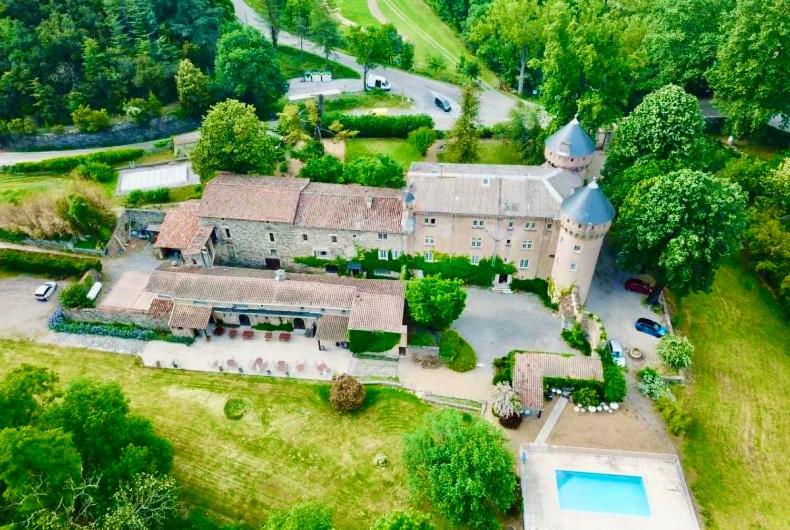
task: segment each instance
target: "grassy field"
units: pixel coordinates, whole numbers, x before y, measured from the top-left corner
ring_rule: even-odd
[[[790,441],[790,423],[786,416],[790,406],[790,326],[780,307],[752,274],[733,262],[719,269],[711,293],[691,295],[681,301],[676,312],[680,331],[689,337],[696,347],[693,380],[685,393],[684,402],[694,421],[683,445],[683,463],[694,494],[708,520],[708,527],[719,529],[785,529],[790,519],[788,445]]]
[[[277,50],[277,57],[280,68],[284,76],[288,79],[300,77],[307,71],[325,70],[325,61],[323,57],[307,52],[301,52],[298,48],[294,48],[286,46],[279,46]],[[334,61],[329,61],[329,69],[332,73],[334,78],[345,78],[358,79],[362,77],[354,70],[338,63]]]
[[[31,195],[52,191],[59,191],[65,189],[70,182],[70,178],[66,175],[56,174],[24,174],[0,173],[0,204],[12,202],[17,202]]]
[[[479,159],[474,163],[485,164],[519,165],[524,163],[518,153],[510,146],[506,143],[500,140],[487,139],[487,140],[480,140]],[[444,154],[440,153],[438,156],[439,161],[444,161]]]
[[[151,419],[158,432],[173,443],[175,450],[174,473],[181,486],[182,499],[190,505],[201,505],[216,517],[243,520],[251,524],[259,523],[274,509],[283,509],[299,501],[316,500],[332,507],[336,529],[367,529],[378,516],[407,506],[403,469],[400,462],[401,435],[412,428],[431,408],[412,395],[385,387],[370,388],[368,404],[359,414],[340,416],[327,404],[325,386],[285,380],[141,368],[136,357],[0,340],[0,375],[24,362],[54,369],[63,383],[80,376],[117,381],[129,398],[133,411]],[[246,400],[251,408],[242,420],[230,421],[223,414],[224,403],[231,396]],[[381,469],[372,462],[379,452],[388,456],[389,464]]]
[[[379,23],[370,12],[367,6],[367,0],[338,0],[337,4],[343,17],[361,26],[378,25]]]
[[[379,153],[388,155],[397,161],[407,170],[412,162],[419,161],[423,159],[413,146],[402,139],[351,139],[346,142],[346,163],[350,162],[360,157]]]

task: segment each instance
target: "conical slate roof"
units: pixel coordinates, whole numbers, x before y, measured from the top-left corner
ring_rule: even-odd
[[[564,156],[573,157],[583,157],[591,155],[595,149],[595,145],[593,141],[580,125],[576,117],[551,136],[547,138],[545,144],[548,149]]]
[[[578,188],[575,192],[564,200],[561,205],[561,212],[579,224],[595,225],[599,225],[607,223],[613,220],[615,216],[615,210],[611,203],[601,190],[595,181],[586,186]]]

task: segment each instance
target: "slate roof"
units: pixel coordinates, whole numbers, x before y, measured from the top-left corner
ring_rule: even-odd
[[[416,212],[477,216],[531,217],[558,218],[562,200],[581,184],[581,176],[548,165],[536,166],[468,164],[412,163],[408,175],[409,189],[414,197],[414,208]]]
[[[588,134],[583,129],[575,116],[571,121],[546,139],[545,144],[546,148],[561,155],[571,157],[581,157],[590,156],[595,150],[595,144]]]
[[[588,185],[578,189],[570,196],[564,200],[561,206],[562,212],[570,218],[580,224],[599,225],[607,223],[613,220],[616,212],[612,204],[601,190],[596,182],[593,182]]]
[[[363,280],[304,274],[287,274],[283,281],[274,280],[273,271],[224,267],[207,268],[174,266],[163,264],[151,274],[146,290],[161,296],[175,300],[176,304],[198,302],[211,306],[243,305],[256,306],[280,306],[286,310],[339,311],[348,313],[349,328],[372,331],[385,331],[401,333],[403,329],[404,287],[402,282],[386,280]]]
[[[160,231],[154,246],[160,248],[178,249],[184,251],[189,247],[199,230],[199,219],[197,213],[200,206],[200,201],[192,200],[180,204],[178,207],[167,212],[161,226]]]
[[[568,356],[560,354],[540,353],[521,353],[516,354],[513,378],[513,387],[525,408],[533,410],[541,410],[543,405],[543,377],[563,377],[575,379],[603,380],[603,371],[600,358],[591,356]]]

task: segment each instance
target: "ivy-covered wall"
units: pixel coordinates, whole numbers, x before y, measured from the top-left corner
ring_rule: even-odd
[[[349,348],[352,353],[359,353],[382,352],[388,351],[396,346],[400,340],[400,334],[389,332],[375,332],[359,330],[349,330]]]

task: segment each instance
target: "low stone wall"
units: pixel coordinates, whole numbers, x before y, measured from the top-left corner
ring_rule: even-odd
[[[95,133],[81,133],[76,130],[59,134],[54,133],[37,135],[12,135],[0,136],[0,146],[8,150],[19,151],[62,150],[117,146],[138,143],[167,137],[195,130],[201,125],[198,119],[182,119],[169,116],[153,120],[148,125],[139,125],[129,122],[117,124],[107,130]]]
[[[26,238],[20,241],[20,244],[27,245],[49,250],[68,252],[83,254],[100,257],[105,255],[107,249],[100,249],[102,250],[75,247],[74,242],[68,241],[42,240],[44,239]]]
[[[132,209],[128,208],[123,210],[119,217],[112,235],[106,249],[108,255],[113,256],[117,256],[125,253],[125,246],[128,242],[132,231],[142,231],[150,224],[160,224],[164,221],[165,211],[161,209],[150,208],[144,209]]]
[[[439,359],[439,348],[430,346],[415,346],[409,345],[406,350],[407,354],[417,362],[428,361],[434,359]]]
[[[99,308],[85,308],[83,309],[64,309],[63,312],[67,319],[79,322],[104,323],[120,323],[136,325],[143,328],[168,330],[167,319],[163,317],[152,317],[146,311],[132,310],[110,310]]]

